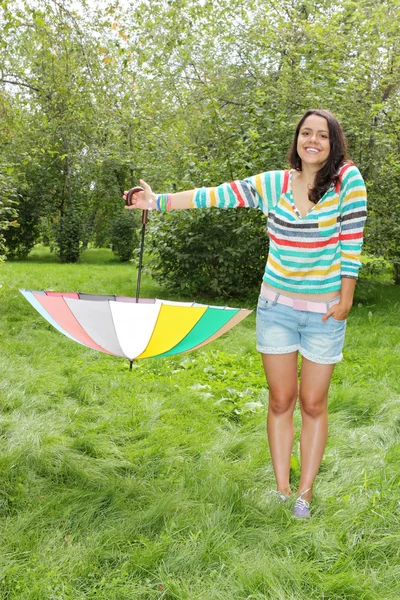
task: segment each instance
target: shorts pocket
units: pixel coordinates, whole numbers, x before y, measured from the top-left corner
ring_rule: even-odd
[[[335,323],[342,324],[346,323],[347,319],[341,320],[335,319],[332,314],[330,317]]]
[[[274,302],[266,298],[260,294],[258,300],[257,308],[264,310],[269,310],[274,306]]]

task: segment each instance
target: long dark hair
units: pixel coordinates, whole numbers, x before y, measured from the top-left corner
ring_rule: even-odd
[[[315,179],[314,186],[308,193],[310,201],[316,204],[330,187],[332,185],[336,185],[338,178],[338,171],[341,165],[345,162],[349,162],[347,155],[347,147],[346,140],[341,126],[334,114],[327,110],[317,109],[309,109],[303,116],[297,125],[294,138],[288,156],[290,166],[298,171],[302,171],[302,162],[297,151],[297,143],[300,130],[305,120],[311,115],[316,115],[325,118],[328,125],[330,148],[330,153],[326,163],[316,174]]]

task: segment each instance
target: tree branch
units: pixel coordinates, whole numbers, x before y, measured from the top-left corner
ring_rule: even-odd
[[[1,77],[0,82],[1,83],[25,87],[39,93],[44,94],[47,98],[51,99],[51,94],[47,93],[42,89],[35,86],[29,83],[20,81],[14,81],[2,78]]]

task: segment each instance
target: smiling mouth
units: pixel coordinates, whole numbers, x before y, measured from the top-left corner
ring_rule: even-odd
[[[313,154],[316,154],[320,152],[321,151],[315,148],[305,148],[306,152]]]

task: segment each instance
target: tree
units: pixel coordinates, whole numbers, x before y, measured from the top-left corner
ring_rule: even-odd
[[[7,167],[1,164],[0,165],[0,262],[3,262],[5,258],[6,244],[5,234],[9,228],[16,225],[15,220],[16,212],[14,207],[16,194],[13,180],[7,172]]]
[[[16,214],[15,206],[17,197],[16,184],[16,172],[15,165],[6,162],[6,158],[12,134],[11,99],[8,94],[0,92],[0,113],[1,117],[0,136],[0,262],[4,262],[6,250],[6,236],[8,231],[13,228],[16,224],[15,220]]]

